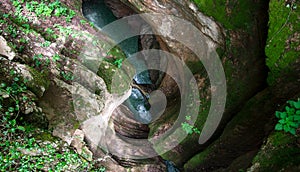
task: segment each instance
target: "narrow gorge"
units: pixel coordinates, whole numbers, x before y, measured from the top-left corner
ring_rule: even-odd
[[[0,5],[0,118],[0,151],[0,171],[50,171],[165,172],[252,171],[298,171],[300,167],[300,129],[300,5],[298,0],[246,0],[242,1],[230,0],[155,0],[151,1],[129,0],[4,0]]]

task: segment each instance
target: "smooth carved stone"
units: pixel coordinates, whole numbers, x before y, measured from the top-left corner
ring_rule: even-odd
[[[123,136],[131,138],[142,139],[147,139],[148,137],[149,129],[148,125],[140,123],[141,122],[136,121],[133,114],[126,106],[122,105],[121,105],[117,108],[116,108],[112,115],[112,117],[114,124],[114,128],[116,132],[117,133]]]
[[[148,24],[142,24],[140,28],[140,49],[144,50],[155,49],[160,49],[160,47],[159,43],[156,38],[156,37],[153,33],[151,26]],[[151,55],[147,55],[147,53],[141,53],[143,54],[146,61],[146,63],[149,69],[160,69],[160,65],[161,61],[159,52],[158,51],[156,52],[151,53]],[[149,70],[150,80],[151,78],[152,83],[158,85],[159,80],[160,76],[161,73],[157,70]]]

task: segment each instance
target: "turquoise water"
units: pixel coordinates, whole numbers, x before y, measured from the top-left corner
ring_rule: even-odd
[[[104,4],[103,0],[96,1],[96,0],[95,1],[85,2],[83,2],[83,15],[90,21],[94,23],[94,24],[99,30],[112,22],[117,20],[117,19],[113,14],[111,10]],[[127,56],[127,57],[134,53],[138,52],[138,37],[133,37],[131,38],[126,40],[122,42],[118,45],[124,52]],[[112,38],[116,35],[113,33],[118,33],[123,32],[125,33],[130,32],[131,28],[130,27],[127,23],[123,23],[125,24],[119,27],[121,28],[113,28],[116,30],[111,30],[105,33],[107,34]]]
[[[96,1],[96,0],[95,1],[85,2],[83,2],[83,13],[86,18],[90,21],[93,22],[96,27],[100,30],[105,26],[117,20],[117,19],[113,14],[111,10],[104,4],[103,0]],[[136,58],[130,62],[135,66],[135,67],[137,71],[137,75],[134,76],[133,81],[134,79],[137,84],[152,84],[149,74],[149,72],[147,71],[141,72],[145,69],[147,69],[147,65],[146,65],[144,60]],[[127,57],[131,57],[134,53],[138,52],[138,36],[137,36],[129,38],[123,41],[119,44],[118,45],[123,51]],[[131,32],[131,28],[125,20],[124,20],[122,25],[117,25],[119,26],[114,28],[110,28],[110,30],[104,32],[108,35],[114,40],[118,40],[118,35],[126,34]]]
[[[127,57],[131,57],[133,58],[128,58],[130,63],[135,66],[137,73],[132,79],[138,84],[152,84],[148,71],[144,71],[147,67],[144,60],[134,57],[132,57],[134,53],[138,52],[138,36],[132,37],[121,42],[118,46],[123,50]],[[111,10],[105,5],[103,1],[99,0],[98,1],[94,0],[96,1],[83,2],[83,14],[89,21],[93,22],[96,27],[101,30],[105,26],[118,19],[113,15]],[[150,106],[147,100],[138,89],[133,89],[130,98],[125,102],[128,107],[134,114],[136,120],[142,123],[147,124],[151,122],[151,115],[149,111]],[[123,21],[125,23],[117,28],[110,28],[112,29],[105,32],[109,36],[114,40],[118,39],[113,39],[116,35],[124,33],[129,33],[131,29],[127,22]]]
[[[144,124],[147,124],[151,122],[152,118],[152,117],[149,111],[150,107],[150,105],[146,97],[144,97],[144,96],[139,89],[135,88],[133,88],[130,96],[124,103],[133,113],[136,120]]]

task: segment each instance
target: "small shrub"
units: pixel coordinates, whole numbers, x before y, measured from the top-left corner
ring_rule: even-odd
[[[277,111],[276,112],[275,114],[278,119],[279,117],[279,120],[275,127],[275,130],[282,131],[282,130],[286,132],[293,134],[291,135],[296,135],[296,131],[297,129],[300,125],[300,99],[297,100],[299,101],[290,101],[286,102],[289,104],[285,107],[285,111],[281,112]]]

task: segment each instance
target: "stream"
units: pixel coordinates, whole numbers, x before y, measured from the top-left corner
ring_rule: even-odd
[[[148,71],[143,69],[147,69],[147,66],[144,60],[137,58],[132,58],[135,60],[130,60],[130,59],[134,53],[138,52],[138,35],[125,40],[118,45],[123,51],[131,63],[135,67],[137,74],[132,78],[136,84],[152,84]],[[99,30],[103,27],[118,19],[113,15],[111,10],[105,5],[103,1],[99,1],[91,1],[91,3],[83,3],[83,13],[86,18],[90,21],[94,23],[94,24]],[[132,93],[128,99],[124,103],[134,114],[136,120],[144,124],[149,124],[152,119],[151,115],[149,111],[150,107],[147,99],[138,88],[132,90]],[[116,30],[111,30],[108,32],[104,32],[107,34],[113,39],[115,35],[114,33],[121,32],[118,30],[122,30],[126,33],[130,32],[131,28],[128,23],[124,23],[120,28],[116,28]]]
[[[131,64],[136,68],[137,74],[133,78],[133,82],[139,85],[148,85],[152,84],[150,77],[149,71],[143,69],[147,69],[147,65],[143,59],[133,58],[135,60],[130,60],[133,54],[139,51],[138,45],[139,37],[135,36],[122,42],[118,45],[123,51]],[[89,21],[94,23],[95,27],[96,27],[100,30],[105,26],[117,19],[113,14],[110,8],[106,6],[103,0],[83,2],[83,14]],[[149,97],[148,95],[144,95],[142,90],[137,87],[133,87],[132,92],[130,96],[123,104],[129,108],[133,113],[136,121],[139,121],[140,123],[147,124],[151,123],[152,117],[150,111],[149,111],[151,106],[148,101]],[[125,33],[130,31],[132,28],[128,23],[124,23],[124,25],[120,28],[116,28],[116,30],[112,30],[105,33],[113,39],[114,37],[114,33],[116,33],[120,30],[125,30]],[[165,160],[164,161],[167,167],[167,172],[180,172],[174,165],[171,161]]]

